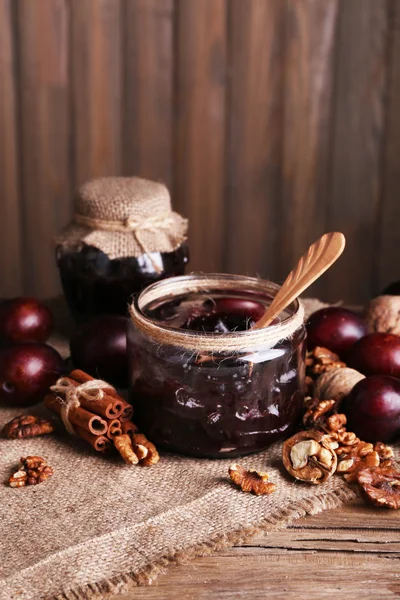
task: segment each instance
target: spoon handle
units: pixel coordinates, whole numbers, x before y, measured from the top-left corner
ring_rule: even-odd
[[[259,329],[267,326],[295,299],[318,278],[337,260],[344,250],[345,244],[345,238],[343,234],[338,232],[333,232],[325,234],[309,247],[308,251],[301,257],[297,265],[289,274],[269,307],[264,314],[254,326],[253,329]]]

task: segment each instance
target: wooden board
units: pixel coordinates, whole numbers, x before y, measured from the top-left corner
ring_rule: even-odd
[[[295,598],[301,600],[322,600],[338,598],[392,599],[400,597],[400,580],[397,561],[400,557],[400,511],[381,511],[365,505],[361,501],[352,505],[300,519],[283,531],[258,535],[243,547],[236,547],[214,555],[197,559],[186,564],[172,567],[151,586],[135,588],[134,592],[113,596],[111,600],[173,600],[180,598],[195,600],[228,600],[250,598],[254,600]]]
[[[15,48],[13,42],[12,0],[3,0],[0,4],[0,145],[0,193],[2,214],[0,221],[0,298],[18,294],[22,286],[23,278],[21,220],[18,150],[19,150],[18,137],[16,96],[16,65]]]
[[[73,74],[72,83],[73,143],[73,176],[74,188],[90,178],[120,174],[121,168],[121,29],[121,0],[70,0],[71,16],[71,70]]]
[[[27,0],[18,0],[14,3],[17,10],[17,36],[20,41],[18,55],[20,119],[21,160],[20,167],[22,207],[21,231],[24,251],[23,258],[25,286],[31,293],[44,297],[53,295],[59,290],[58,275],[55,264],[53,236],[67,221],[71,212],[69,159],[70,151],[69,72],[68,52],[69,46],[67,6],[63,0],[42,0],[38,3]]]
[[[126,0],[124,5],[123,24],[123,62],[123,175],[136,175],[165,182],[169,188],[172,183],[172,155],[173,79],[173,28],[174,6],[173,0]]]
[[[224,234],[224,185],[225,99],[227,70],[226,59],[226,0],[180,0],[176,5],[176,63],[175,128],[174,185],[173,189],[177,209],[190,219],[190,235],[191,269],[204,271],[221,271]]]
[[[337,24],[338,0],[306,0],[302,2],[288,2],[285,35],[285,59],[283,145],[282,168],[282,199],[280,207],[281,236],[278,245],[281,249],[279,271],[281,280],[291,270],[310,244],[326,231],[332,230],[327,221],[327,206],[329,186],[329,166],[331,135],[331,118],[333,102],[333,61]],[[326,286],[323,278],[312,287],[309,295],[318,297]]]
[[[326,274],[325,279],[331,301],[344,299],[348,302],[366,302],[373,294],[373,280],[375,240],[377,220],[381,195],[385,100],[387,91],[387,55],[389,39],[389,2],[385,0],[366,0],[362,2],[341,0],[336,51],[335,97],[331,159],[331,196],[328,207],[328,225],[330,229],[342,231],[347,237],[346,257]],[[356,35],[357,45],[352,44]]]
[[[229,5],[230,10],[229,19],[230,83],[228,101],[229,111],[227,127],[227,190],[225,220],[226,226],[226,252],[223,265],[225,270],[252,275],[260,274],[274,280],[279,276],[278,261],[282,250],[279,217],[282,150],[283,96],[283,33],[285,4],[279,0],[272,0],[268,2],[232,0]]]
[[[388,78],[387,109],[385,125],[384,155],[383,170],[382,197],[378,223],[380,227],[378,233],[377,248],[374,277],[373,281],[375,293],[380,293],[391,281],[400,279],[400,268],[396,259],[400,245],[400,228],[393,225],[400,222],[400,205],[398,189],[400,189],[400,113],[399,109],[400,101],[400,6],[399,2],[393,1],[389,19],[391,27],[388,51]]]
[[[174,207],[190,217],[191,270],[239,272],[282,281],[300,255],[325,230],[342,230],[349,241],[343,258],[308,292],[325,300],[362,303],[399,275],[398,264],[400,171],[399,167],[400,131],[399,0],[0,0],[1,34],[0,151],[0,295],[56,293],[58,286],[51,239],[72,214],[73,190],[89,178],[113,175],[139,175],[163,181],[170,187]]]

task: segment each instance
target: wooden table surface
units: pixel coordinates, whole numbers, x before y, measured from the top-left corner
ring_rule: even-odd
[[[400,511],[380,510],[366,505],[360,500],[353,504],[297,520],[284,531],[258,535],[245,545],[233,548],[177,566],[172,566],[150,586],[142,586],[127,594],[113,596],[111,600],[226,600],[250,598],[254,600],[269,598],[284,599],[291,598],[313,600],[323,600],[329,598],[355,600],[379,600],[400,598],[400,565],[397,561],[400,557]]]

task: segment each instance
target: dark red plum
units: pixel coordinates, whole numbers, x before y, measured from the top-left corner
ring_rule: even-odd
[[[400,434],[400,380],[393,377],[376,375],[364,379],[357,384],[343,402],[341,408],[348,418],[347,429],[355,432],[360,439],[370,442],[379,441],[386,443],[393,442]]]
[[[25,297],[22,297],[4,301],[0,305],[0,339],[4,342],[10,343],[29,342],[45,342],[49,337],[53,328],[53,319],[50,310],[36,299]]]
[[[262,303],[247,299],[231,297],[227,297],[217,298],[215,302],[215,311],[218,313],[224,313],[230,315],[236,315],[251,319],[253,322],[257,322],[262,317],[265,312],[266,308]]]
[[[126,334],[128,319],[122,316],[114,315],[102,315],[93,318],[77,328],[73,334],[70,342],[71,358],[75,367],[85,371],[94,377],[102,379],[116,386],[126,387],[128,382],[128,367]]]
[[[182,328],[200,332],[227,333],[235,331],[244,331],[253,327],[265,312],[265,306],[261,303],[251,300],[232,297],[223,297],[215,300],[211,306],[207,306],[199,314],[196,310],[182,326]]]
[[[346,357],[347,353],[354,343],[367,334],[367,327],[363,318],[359,315],[347,309],[339,307],[329,307],[317,311],[311,315],[306,325],[307,331],[307,343],[309,350],[317,346],[323,346],[336,353],[342,358]]]
[[[348,354],[347,362],[349,366],[368,376],[371,375],[389,375],[395,377],[400,377],[400,336],[387,333],[377,333],[368,334],[353,345]]]
[[[39,343],[24,343],[10,346],[0,351],[0,404],[30,405],[39,402],[43,399],[49,388],[57,379],[61,375],[63,362],[58,352],[48,345]]]

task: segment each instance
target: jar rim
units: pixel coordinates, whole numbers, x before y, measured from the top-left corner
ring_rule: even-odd
[[[304,310],[300,301],[296,298],[288,307],[293,313],[280,322],[261,329],[250,329],[242,331],[228,333],[208,332],[195,332],[184,329],[171,327],[147,316],[142,310],[153,300],[165,297],[171,299],[184,293],[203,292],[214,290],[239,291],[237,285],[241,286],[243,291],[257,291],[267,293],[277,293],[281,287],[277,284],[268,280],[240,275],[213,273],[209,274],[199,273],[191,274],[167,278],[149,285],[139,294],[135,297],[130,307],[130,312],[132,320],[137,329],[159,342],[207,352],[239,351],[277,343],[283,339],[290,337],[293,333],[303,325],[304,317]]]

